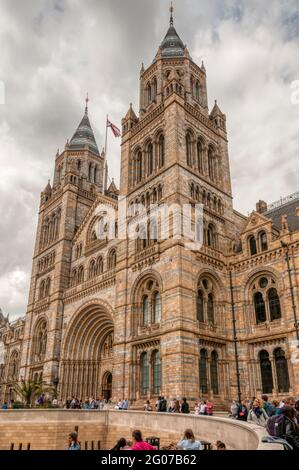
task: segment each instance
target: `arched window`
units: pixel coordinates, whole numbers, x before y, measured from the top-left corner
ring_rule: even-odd
[[[143,352],[140,357],[140,381],[141,395],[147,395],[148,391],[149,377],[149,371],[147,353]]]
[[[265,232],[262,232],[260,235],[260,241],[261,251],[267,251],[268,249],[268,247],[267,236]]]
[[[99,166],[95,165],[94,170],[94,181],[96,184],[98,177],[98,167]]]
[[[262,385],[262,392],[265,393],[272,393],[273,387],[272,366],[269,358],[269,354],[266,350],[262,350],[259,354],[260,364],[261,375]]]
[[[11,354],[9,364],[9,373],[8,375],[10,380],[16,381],[18,379],[19,367],[19,352],[15,350]]]
[[[209,247],[216,248],[216,239],[215,230],[213,226],[214,225],[209,224],[207,232],[207,244]]]
[[[80,171],[81,169],[81,160],[77,160],[77,170]]]
[[[200,86],[198,81],[196,81],[195,90],[195,98],[198,102],[200,98]]]
[[[96,264],[95,260],[91,260],[89,265],[88,276],[89,279],[93,278],[96,274],[96,267],[95,269]]]
[[[137,183],[140,183],[142,179],[142,152],[140,151],[138,151],[136,159],[136,164],[137,166],[136,171]]]
[[[209,177],[213,182],[215,178],[214,157],[214,153],[212,148],[210,147],[208,151],[208,171]]]
[[[75,286],[77,283],[77,270],[75,269],[72,270],[71,279],[71,286]]]
[[[213,295],[210,293],[208,296],[207,309],[207,313],[208,323],[214,324],[214,302]]]
[[[201,322],[204,322],[204,300],[202,291],[198,291],[197,298],[197,320]]]
[[[152,357],[152,390],[153,394],[158,394],[160,393],[161,385],[161,365],[160,354],[157,350],[153,352]]]
[[[153,305],[153,320],[155,324],[156,324],[160,323],[161,319],[161,297],[159,292],[155,292],[153,295],[152,301]]]
[[[257,253],[257,247],[256,240],[254,236],[250,236],[248,240],[249,242],[249,247],[251,256],[256,255]]]
[[[91,162],[89,165],[88,178],[90,182],[93,182],[93,166]]]
[[[51,279],[48,277],[45,282],[45,289],[44,296],[47,297],[50,295],[50,289],[51,283]]]
[[[213,392],[213,393],[217,395],[219,393],[218,378],[218,355],[216,351],[213,351],[211,354],[210,372],[211,378],[211,388]]]
[[[200,352],[199,367],[199,377],[200,389],[203,394],[209,393],[208,392],[207,369],[207,359],[208,355],[206,350],[201,348]]]
[[[83,266],[80,266],[78,270],[78,284],[83,282],[84,280],[84,270]]]
[[[151,90],[152,88],[151,99],[154,100],[156,99],[157,91],[157,80],[155,76],[152,81]]]
[[[148,106],[152,100],[152,92],[150,83],[148,81],[146,88],[146,103]]]
[[[191,167],[192,165],[192,139],[190,133],[187,133],[186,138],[186,149],[187,165]]]
[[[39,300],[44,298],[45,294],[45,280],[42,280],[39,287]]]
[[[148,296],[145,296],[143,299],[142,311],[143,315],[143,325],[145,326],[149,324],[149,301]]]
[[[157,223],[155,218],[151,218],[150,222],[149,223],[149,237],[148,237],[151,243],[156,243],[158,239],[158,230]]]
[[[115,250],[112,250],[109,255],[108,262],[108,269],[114,269],[116,267],[116,263],[117,259],[116,252]]]
[[[278,390],[279,393],[284,393],[289,392],[290,384],[289,379],[288,366],[287,361],[285,357],[285,353],[281,348],[277,348],[274,352],[275,363],[276,367],[277,382]]]
[[[96,275],[102,274],[103,272],[103,259],[101,256],[97,258],[96,265]]]
[[[158,144],[158,150],[159,164],[159,168],[163,167],[165,163],[165,140],[163,135],[162,133],[159,137]]]
[[[281,313],[280,300],[276,289],[275,288],[271,288],[268,292],[268,297],[269,307],[270,317],[271,321],[282,318],[281,317]]]
[[[34,354],[33,358],[34,362],[42,362],[44,359],[46,354],[47,338],[47,324],[46,320],[44,320],[37,326],[36,331],[34,337],[34,341],[33,345],[34,349]]]
[[[203,144],[201,140],[200,139],[197,143],[197,157],[198,171],[201,173],[203,173],[203,163],[204,151]]]
[[[256,319],[257,325],[266,321],[266,309],[264,300],[263,296],[261,292],[256,292],[254,295],[254,303]]]
[[[153,147],[152,143],[149,143],[147,148],[148,170],[148,175],[151,175],[153,172],[154,165],[153,158]]]

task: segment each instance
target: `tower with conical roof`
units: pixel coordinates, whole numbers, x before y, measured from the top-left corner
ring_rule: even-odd
[[[38,378],[42,374],[44,379],[49,383],[57,376],[58,371],[63,315],[63,292],[69,286],[70,270],[73,248],[73,238],[87,213],[98,195],[103,193],[103,174],[104,156],[100,154],[90,122],[88,114],[88,98],[87,96],[84,115],[72,138],[67,142],[63,151],[56,153],[54,175],[52,185],[49,181],[41,195],[38,223],[32,269],[31,281],[27,313],[27,318],[33,318],[26,325],[23,354],[21,368],[21,375],[28,379],[38,374]],[[44,354],[33,354],[31,338],[35,336],[37,330],[44,321],[47,326],[47,348]]]

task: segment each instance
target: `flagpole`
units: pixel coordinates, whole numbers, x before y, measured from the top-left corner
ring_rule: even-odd
[[[105,139],[104,156],[104,160],[103,177],[103,194],[105,194],[105,190],[106,174],[106,160],[107,144],[107,140],[108,122],[108,113],[106,116],[106,126]]]

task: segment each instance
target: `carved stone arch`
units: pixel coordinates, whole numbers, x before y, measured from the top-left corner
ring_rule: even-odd
[[[36,320],[32,329],[32,342],[31,351],[30,355],[32,364],[33,363],[40,362],[44,360],[44,357],[40,356],[46,354],[46,349],[48,337],[49,327],[49,320],[47,316],[46,315],[42,315],[41,317]],[[45,344],[41,351],[38,350],[39,343],[38,345],[39,338],[37,336],[39,332],[39,330],[45,323],[45,328],[42,329],[45,330],[46,334],[46,338],[42,338],[45,342]]]
[[[221,294],[220,299],[217,299],[218,301],[221,300],[223,301],[226,300],[226,292],[225,287],[219,275],[213,270],[207,267],[200,269],[195,278],[194,291],[197,292],[199,281],[206,276],[215,282],[217,288],[219,293]]]
[[[134,304],[137,293],[140,286],[146,279],[150,280],[150,278],[155,278],[158,282],[159,286],[161,286],[161,292],[163,292],[163,281],[161,276],[157,271],[150,269],[146,269],[148,270],[143,271],[135,280],[132,286],[131,291],[131,302],[132,306]]]
[[[278,270],[272,267],[271,268],[263,267],[264,268],[259,267],[254,269],[244,277],[244,281],[243,285],[245,286],[245,295],[248,300],[250,291],[252,285],[256,279],[256,278],[264,276],[262,275],[269,276],[275,278],[276,284],[278,288],[279,292],[283,293],[283,280],[281,274]]]

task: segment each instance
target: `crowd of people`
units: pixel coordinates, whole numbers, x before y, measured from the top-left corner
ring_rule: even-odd
[[[289,397],[280,401],[274,400],[270,402],[267,395],[262,395],[261,399],[254,397],[247,404],[243,399],[241,402],[233,401],[230,412],[230,417],[237,420],[250,422],[257,425],[264,427],[271,436],[284,439],[292,446],[294,450],[299,450],[299,400],[296,401],[294,397]]]
[[[130,441],[124,438],[120,438],[115,445],[115,446],[110,449],[112,451],[121,451],[125,450],[142,451],[147,450],[153,451],[157,450],[157,447],[151,444],[144,439],[140,430],[134,430],[132,433],[132,440]],[[196,440],[192,429],[186,429],[183,436],[177,443],[173,443],[164,449],[181,450],[202,450],[204,449],[203,445],[200,440]],[[78,432],[71,432],[69,435],[67,450],[81,450],[81,445],[78,439]],[[213,447],[214,450],[226,450],[226,445],[221,441],[217,441]]]
[[[213,416],[213,403],[210,401],[205,401],[203,400],[196,402],[193,410],[191,410],[186,398],[182,398],[182,400],[170,399],[168,403],[164,396],[160,396],[154,406],[148,399],[144,405],[144,411],[155,411],[160,412],[179,413],[188,414],[192,412],[197,415],[204,415]]]

